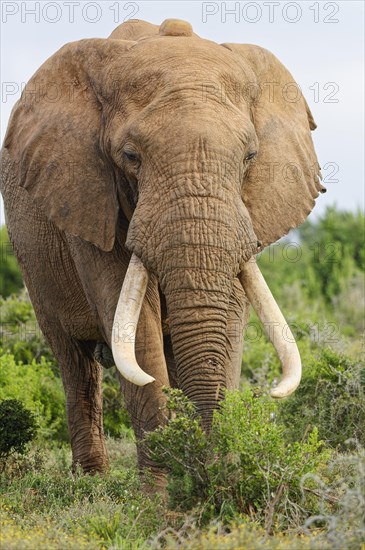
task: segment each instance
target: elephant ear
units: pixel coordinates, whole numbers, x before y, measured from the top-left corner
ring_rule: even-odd
[[[250,213],[255,232],[263,247],[269,245],[303,222],[311,211],[320,192],[327,191],[320,183],[321,175],[310,132],[317,127],[308,106],[298,86],[291,75],[275,56],[263,48],[253,45],[222,44],[240,58],[240,62],[252,69],[244,73],[254,73],[257,82],[241,84],[248,86],[253,93],[253,101],[250,114],[254,124],[259,143],[259,152],[248,173],[243,186],[243,199]]]
[[[117,193],[114,178],[114,172],[103,153],[101,142],[103,113],[97,90],[99,80],[113,58],[119,56],[134,43],[113,40],[91,39],[68,44],[46,61],[30,80],[13,110],[4,144],[17,170],[19,185],[25,188],[32,198],[45,214],[58,228],[92,243],[106,251],[112,250],[114,242],[118,210]]]

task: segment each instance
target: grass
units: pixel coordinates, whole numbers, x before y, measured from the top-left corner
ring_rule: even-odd
[[[30,548],[110,548],[114,546],[131,550],[140,547],[151,534],[160,528],[162,515],[160,497],[145,498],[141,488],[138,473],[135,467],[135,450],[129,437],[124,440],[108,440],[112,465],[110,471],[105,475],[85,476],[79,471],[71,473],[71,454],[67,448],[32,449],[27,457],[8,465],[7,470],[1,477],[1,547],[7,549]]]
[[[321,511],[314,517],[309,517],[297,528],[269,535],[263,527],[244,513],[227,522],[214,520],[203,526],[199,522],[200,508],[193,509],[189,513],[171,512],[158,496],[146,497],[142,494],[136,469],[134,453],[128,441],[107,440],[111,454],[111,471],[103,476],[84,476],[79,472],[72,474],[70,468],[71,456],[65,448],[42,450],[32,449],[27,459],[0,480],[1,494],[0,509],[1,531],[0,545],[4,550],[63,549],[81,549],[130,550],[152,548],[167,548],[234,550],[241,548],[249,550],[305,550],[309,549],[360,550],[363,538],[363,513],[364,455],[363,451],[335,456],[327,472],[331,478],[319,485],[311,484],[320,495]],[[336,513],[328,513],[328,499],[336,503]]]

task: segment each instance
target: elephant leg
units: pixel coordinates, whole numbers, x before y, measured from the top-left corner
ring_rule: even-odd
[[[163,349],[163,340],[160,319],[148,301],[144,301],[138,324],[135,347],[137,362],[144,371],[155,378],[155,382],[142,387],[137,386],[121,378],[121,386],[124,396],[127,409],[130,415],[137,441],[137,448],[138,464],[141,470],[147,467],[154,475],[157,485],[165,486],[165,475],[161,468],[152,461],[143,440],[146,433],[154,430],[165,423],[169,413],[166,408],[166,397],[162,390],[170,385]]]
[[[102,408],[102,366],[93,359],[92,352],[96,342],[80,342],[67,336],[63,339],[62,346],[56,347],[63,350],[57,357],[60,365],[61,375],[66,395],[67,417],[72,449],[73,468],[79,463],[85,472],[101,472],[106,470],[108,466],[108,457],[104,438]]]
[[[229,310],[227,322],[226,347],[227,347],[226,363],[227,389],[237,389],[240,381],[243,347],[244,331],[248,321],[250,305],[245,295],[238,278],[234,283],[229,305]]]
[[[167,399],[161,388],[170,385],[163,350],[163,341],[161,325],[161,314],[157,280],[151,276],[139,318],[135,340],[135,349],[137,362],[144,371],[155,378],[155,382],[142,387],[132,384],[120,377],[121,389],[124,395],[125,404],[128,411],[137,440],[138,462],[141,468],[147,466],[159,473],[157,466],[151,462],[142,440],[146,431],[152,431],[164,422],[166,417],[165,403]],[[129,264],[130,256],[122,246],[117,253],[106,253],[76,238],[68,236],[68,241],[72,252],[73,258],[84,292],[95,309],[99,324],[101,335],[101,340],[111,349],[114,317],[123,281]]]

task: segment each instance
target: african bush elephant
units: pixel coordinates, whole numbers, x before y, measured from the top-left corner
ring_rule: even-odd
[[[310,131],[316,128],[311,113],[291,75],[271,53],[255,45],[219,44],[195,36],[188,22],[167,19],[160,27],[134,19],[119,26],[108,39],[85,39],[65,45],[41,66],[29,82],[13,110],[2,152],[2,186],[8,229],[39,323],[59,363],[67,400],[67,413],[74,461],[87,471],[104,470],[108,462],[103,433],[101,384],[102,367],[95,357],[95,348],[109,347],[121,376],[121,385],[137,439],[165,421],[163,386],[178,386],[194,401],[207,430],[224,389],[238,387],[244,332],[250,302],[265,326],[283,364],[283,380],[271,393],[278,398],[293,392],[300,380],[301,366],[298,351],[285,329],[285,321],[254,261],[255,254],[305,220],[322,188]],[[139,445],[139,465],[153,467],[143,447]]]

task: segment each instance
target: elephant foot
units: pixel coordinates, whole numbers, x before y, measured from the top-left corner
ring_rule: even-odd
[[[153,460],[150,455],[146,442],[142,440],[137,442],[137,446],[138,468],[144,492],[148,495],[152,496],[156,494],[160,494],[165,499],[167,495],[167,471]]]
[[[88,474],[105,473],[109,468],[109,460],[107,450],[104,441],[98,440],[95,446],[88,449],[82,448],[83,452],[79,452],[73,448],[72,459],[72,467],[73,471],[76,471],[78,466],[82,468],[83,472]]]
[[[83,474],[88,475],[104,474],[109,470],[109,466],[107,465],[96,464],[91,466],[84,467],[80,462],[72,462],[72,467],[71,469],[73,473],[76,473],[81,467]]]
[[[100,473],[106,473],[109,469],[109,462],[107,457],[101,459],[94,459],[84,460],[76,458],[72,460],[72,471],[75,472],[81,467],[83,473],[93,475]]]
[[[167,487],[167,474],[160,469],[150,468],[144,468],[140,470],[140,474],[143,492],[148,496],[152,497],[156,495],[159,495],[163,503],[167,503],[168,498]]]

